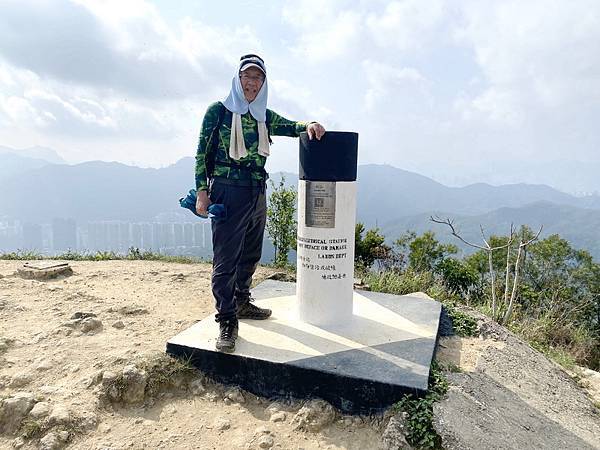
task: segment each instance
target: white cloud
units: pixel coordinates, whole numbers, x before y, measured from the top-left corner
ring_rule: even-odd
[[[600,9],[596,0],[578,0],[566,3],[559,1],[535,0],[527,2],[511,1],[495,3],[469,2],[463,9],[465,27],[456,31],[459,42],[472,46],[477,62],[486,78],[488,86],[483,92],[475,93],[472,99],[472,108],[483,113],[491,120],[506,120],[513,125],[522,122],[523,118],[544,110],[559,113],[577,105],[582,111],[600,100]]]
[[[28,69],[43,77],[67,83],[83,84],[93,88],[120,92],[146,98],[202,96],[207,92],[206,86],[213,84],[225,76],[230,77],[236,59],[230,57],[245,48],[261,46],[248,27],[237,29],[211,26],[197,21],[183,20],[178,27],[170,28],[163,20],[153,6],[142,0],[129,2],[61,1],[43,3],[30,1],[8,2],[0,15],[0,51],[6,61],[17,67]],[[20,33],[21,29],[28,29],[27,33]]]
[[[175,141],[187,136],[196,139],[203,109],[211,102],[224,96],[240,53],[262,48],[260,42],[249,26],[233,28],[209,25],[186,17],[175,24],[167,25],[155,7],[146,1],[134,0],[125,2],[84,0],[40,2],[31,1],[6,1],[0,8],[0,124],[9,136],[9,130],[21,130],[11,141],[16,146],[34,145],[41,134],[48,140],[75,138],[87,146],[86,140],[135,140],[138,147],[143,140]],[[111,158],[109,148],[103,158]],[[121,152],[116,150],[113,159]]]
[[[367,14],[366,24],[372,37],[377,44],[384,48],[391,47],[404,51],[421,48],[430,43],[431,37],[442,19],[444,14],[444,3],[440,0],[405,0],[389,2],[382,12]]]
[[[362,66],[366,73],[369,86],[366,91],[364,101],[367,111],[373,112],[377,110],[383,100],[388,99],[394,99],[399,97],[400,92],[406,93],[406,91],[424,93],[423,88],[426,80],[419,71],[411,67],[396,68],[392,66],[378,62],[369,60],[364,60]],[[406,103],[405,95],[402,102]]]
[[[353,49],[360,40],[363,24],[360,12],[345,8],[348,3],[337,1],[323,2],[311,0],[305,0],[286,5],[283,10],[283,20],[300,34],[293,50],[304,59],[313,63],[317,63],[345,55]]]

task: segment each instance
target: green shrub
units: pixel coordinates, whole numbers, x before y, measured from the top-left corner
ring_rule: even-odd
[[[431,367],[429,383],[429,391],[424,397],[418,398],[412,395],[406,395],[392,407],[397,411],[402,411],[407,413],[407,441],[412,445],[420,449],[441,449],[441,438],[436,432],[433,426],[433,407],[434,403],[440,400],[447,392],[449,385],[439,365],[434,361]]]
[[[365,283],[369,285],[373,291],[389,293],[400,295],[404,295],[409,293],[421,291],[424,292],[428,291],[434,284],[434,278],[432,272],[416,272],[409,270],[400,273],[389,271],[378,273],[370,272],[365,278]]]
[[[469,337],[477,335],[478,327],[477,320],[465,313],[460,311],[454,307],[448,305],[446,306],[448,314],[452,321],[454,333],[460,336],[465,337]]]

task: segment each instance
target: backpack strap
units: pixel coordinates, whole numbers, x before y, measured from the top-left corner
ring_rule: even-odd
[[[268,108],[266,111],[266,126],[268,134],[268,140],[270,145],[274,144],[271,138],[270,128],[271,118],[271,112]]]
[[[219,110],[217,125],[212,130],[208,140],[207,145],[205,160],[207,179],[213,178],[217,149],[218,151],[219,139],[219,132],[225,116],[226,109],[222,102],[218,102]]]

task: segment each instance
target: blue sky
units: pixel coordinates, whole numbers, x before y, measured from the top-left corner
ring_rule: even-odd
[[[426,174],[430,171],[475,170],[508,161],[520,164],[564,160],[599,162],[600,127],[596,125],[600,111],[600,4],[597,0],[459,1],[425,0],[236,1],[52,0],[45,1],[7,0],[0,1],[0,145],[22,148],[35,145],[51,146],[70,162],[102,159],[158,168],[194,154],[200,122],[208,104],[226,97],[239,55],[255,51],[264,56],[269,71],[270,107],[291,119],[320,121],[329,129],[360,132],[360,163],[386,163]],[[277,138],[269,163],[270,170],[297,171],[297,141]]]

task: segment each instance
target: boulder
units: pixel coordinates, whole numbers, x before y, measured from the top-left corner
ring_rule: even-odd
[[[122,373],[123,381],[123,388],[121,394],[121,398],[123,402],[131,404],[140,403],[144,402],[145,391],[147,383],[147,373],[133,365],[129,365],[124,368]]]
[[[406,439],[406,435],[407,431],[406,426],[406,422],[408,417],[407,413],[403,412],[391,417],[386,428],[385,429],[380,442],[379,450],[411,450],[414,448],[409,445]]]
[[[295,430],[318,432],[333,422],[336,416],[336,412],[332,405],[320,399],[314,399],[306,403],[298,412],[294,417],[292,421],[292,425]]]
[[[52,409],[50,403],[46,402],[40,402],[36,403],[29,413],[29,417],[30,417],[36,420],[45,418],[49,415]]]
[[[0,402],[0,433],[13,434],[19,429],[22,421],[32,409],[36,402],[33,394],[25,392],[19,392],[10,397],[5,399]]]

